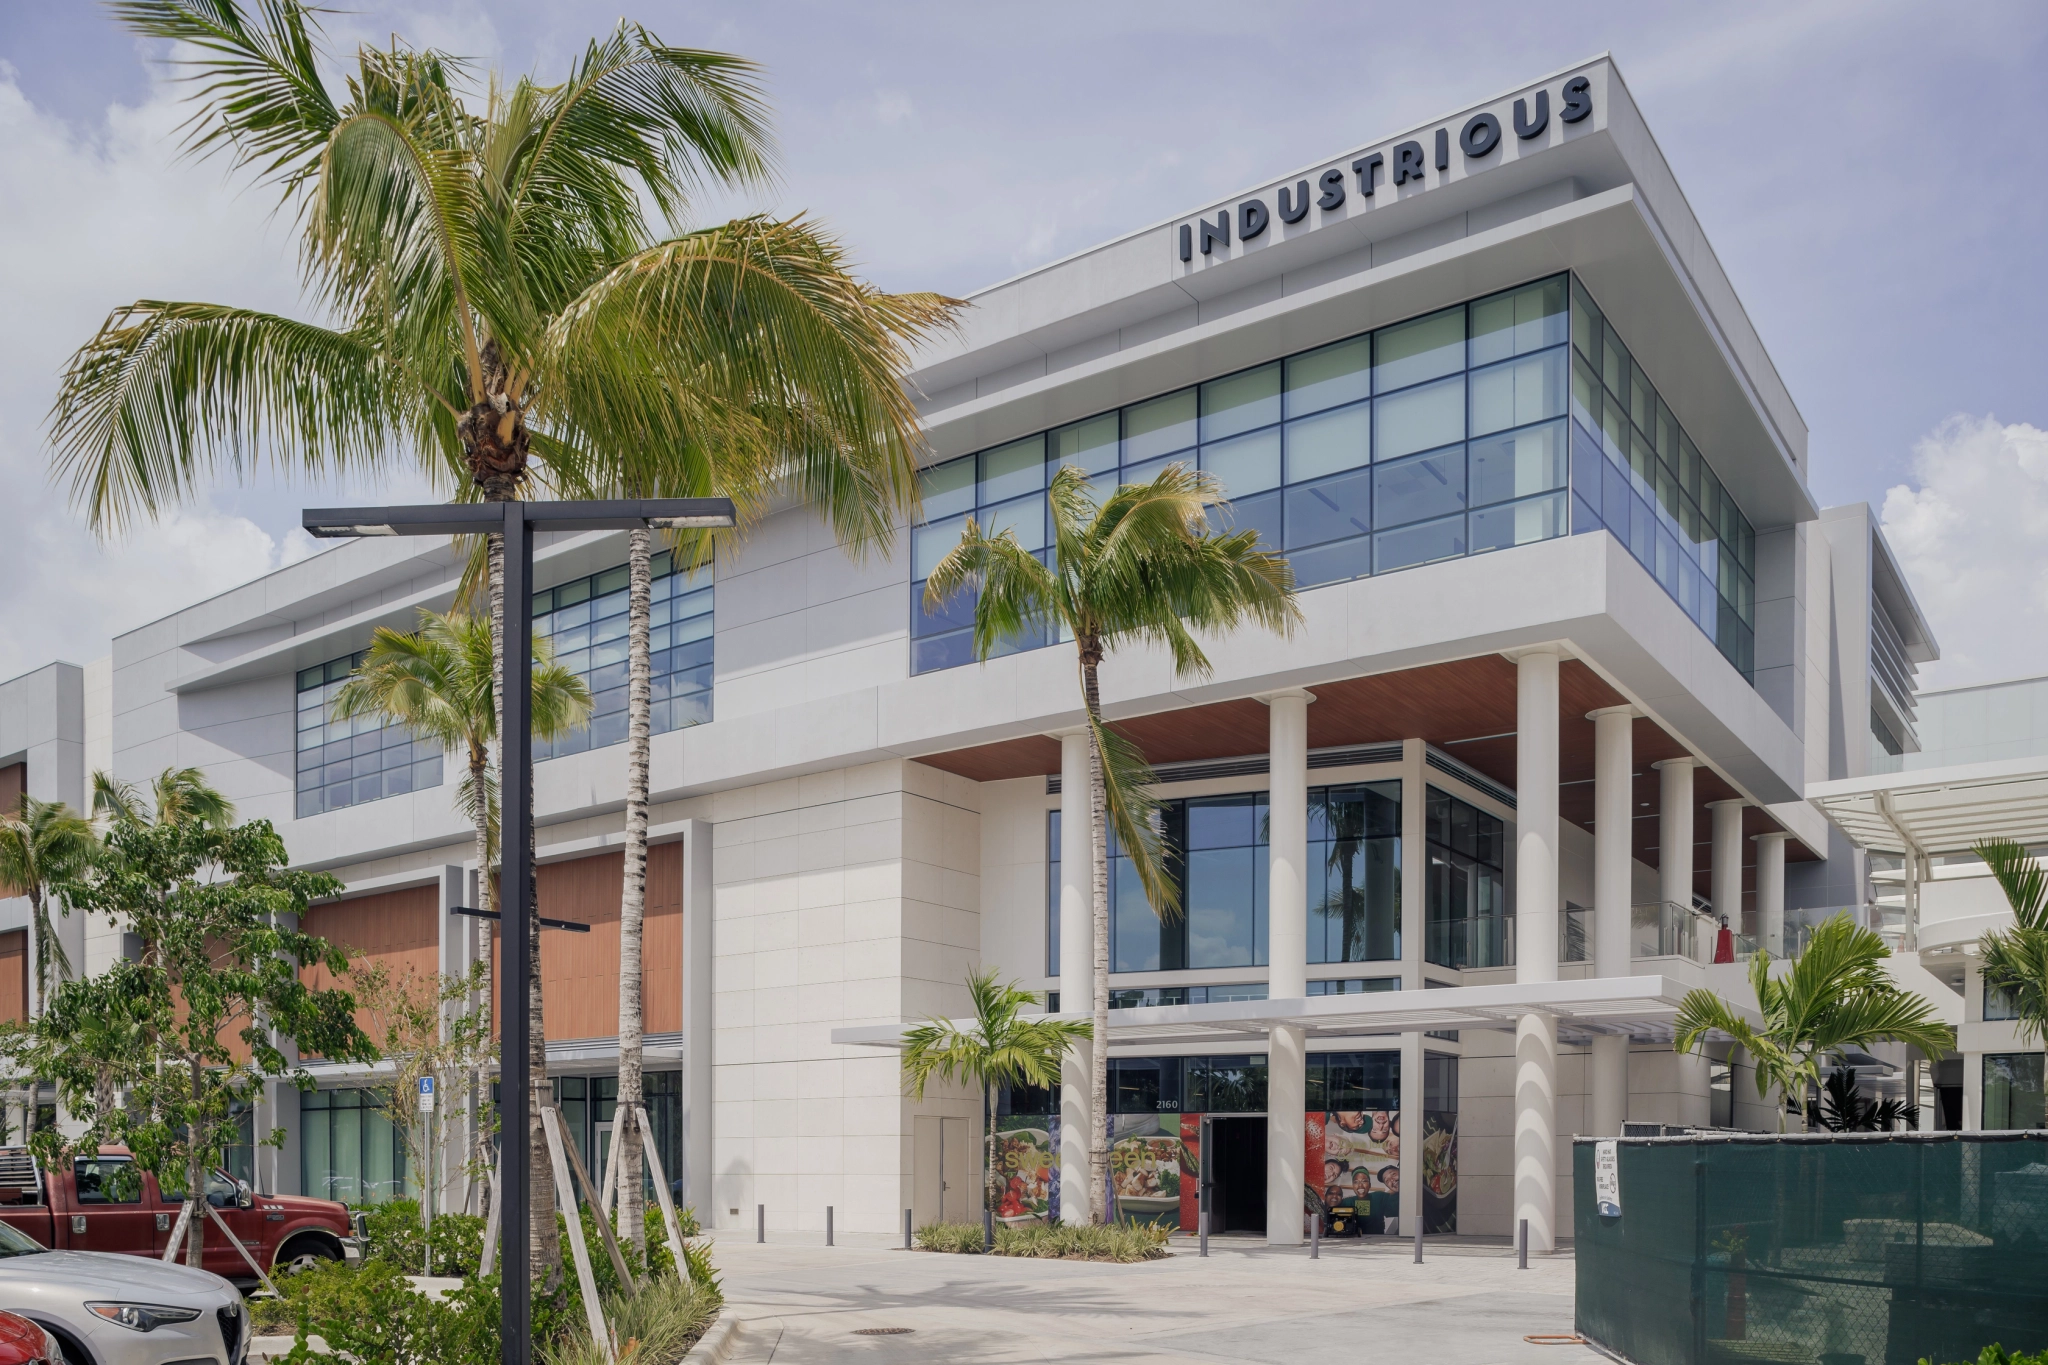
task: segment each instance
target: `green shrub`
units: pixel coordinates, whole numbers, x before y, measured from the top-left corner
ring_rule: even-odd
[[[915,1245],[923,1250],[959,1254],[979,1254],[985,1250],[983,1228],[978,1224],[936,1222],[918,1228],[915,1233]]]
[[[2032,1355],[2006,1351],[2001,1344],[1995,1343],[1983,1348],[1974,1365],[2048,1365],[2048,1349]],[[1934,1365],[1929,1359],[1923,1358],[1918,1365]]]
[[[474,1274],[479,1267],[485,1220],[477,1215],[450,1213],[436,1214],[430,1231],[423,1229],[420,1206],[416,1200],[400,1199],[372,1207],[367,1213],[365,1259],[388,1262],[406,1273],[422,1273],[425,1254],[431,1247],[433,1263],[424,1273],[458,1277]]]
[[[996,1232],[994,1250],[996,1255],[1052,1259],[1074,1259],[1127,1263],[1167,1257],[1168,1229],[1154,1224],[1128,1221],[1109,1225],[1001,1227]]]
[[[358,1268],[332,1262],[292,1277],[286,1294],[296,1318],[296,1340],[285,1360],[291,1365],[330,1365],[331,1358],[314,1352],[309,1339],[321,1337],[330,1351],[361,1365],[489,1365],[499,1359],[499,1300],[495,1282],[474,1279],[439,1301],[415,1291],[398,1265],[375,1259]],[[542,1328],[542,1305],[536,1304],[536,1336]]]

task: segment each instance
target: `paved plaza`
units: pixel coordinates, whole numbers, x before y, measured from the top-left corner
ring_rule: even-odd
[[[1505,1244],[1456,1239],[1428,1245],[1423,1266],[1413,1265],[1411,1243],[1389,1240],[1325,1245],[1321,1260],[1247,1240],[1215,1239],[1205,1261],[1191,1242],[1176,1238],[1172,1258],[1134,1266],[932,1254],[877,1246],[825,1247],[815,1238],[758,1244],[728,1235],[718,1239],[715,1255],[739,1331],[726,1360],[754,1365],[808,1365],[842,1361],[1111,1362],[1122,1365],[1231,1361],[1300,1365],[1323,1359],[1365,1359],[1438,1365],[1581,1365],[1604,1358],[1585,1346],[1532,1344],[1526,1335],[1570,1333],[1573,1320],[1573,1263],[1569,1252],[1535,1260],[1522,1272]],[[859,1335],[875,1328],[910,1328],[895,1335]]]

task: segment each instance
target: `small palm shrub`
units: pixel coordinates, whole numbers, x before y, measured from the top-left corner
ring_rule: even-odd
[[[994,1250],[997,1255],[1051,1259],[1069,1259],[1128,1263],[1167,1257],[1168,1228],[1154,1224],[1129,1221],[1106,1225],[1063,1225],[1004,1228],[997,1230]]]
[[[935,1222],[918,1228],[915,1233],[915,1245],[922,1250],[960,1254],[981,1254],[984,1250],[984,1232],[979,1224]]]

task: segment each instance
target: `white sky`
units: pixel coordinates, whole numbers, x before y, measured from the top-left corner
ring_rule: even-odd
[[[2048,7],[1985,0],[1965,6],[1826,3],[1349,4],[719,5],[645,0],[630,13],[668,41],[740,52],[765,64],[785,155],[781,192],[758,203],[702,205],[705,217],[746,208],[814,212],[842,234],[879,285],[966,292],[1320,156],[1430,118],[1601,50],[1611,50],[1811,428],[1816,497],[1878,505],[1947,657],[1922,678],[1944,684],[2048,672],[2048,349],[2040,322],[2048,264],[2037,243],[2048,200],[2039,128],[2048,109]],[[294,235],[267,195],[225,182],[220,165],[178,161],[170,137],[182,115],[155,50],[132,41],[88,3],[0,0],[0,424],[0,678],[57,658],[103,654],[110,636],[306,551],[297,508],[369,491],[303,488],[261,474],[114,546],[95,545],[48,479],[44,424],[63,361],[117,305],[138,298],[202,299],[297,310]],[[329,24],[336,52],[395,30],[493,65],[550,76],[617,15],[623,0],[358,0]]]

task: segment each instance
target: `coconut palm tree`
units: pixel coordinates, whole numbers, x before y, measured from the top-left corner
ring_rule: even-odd
[[[491,501],[592,486],[597,458],[635,439],[678,449],[738,392],[775,392],[788,381],[704,347],[704,331],[674,327],[676,311],[728,309],[723,324],[802,340],[837,309],[886,301],[911,336],[942,317],[944,301],[819,288],[814,265],[838,249],[808,221],[747,218],[699,233],[679,230],[696,189],[762,184],[772,159],[755,66],[737,57],[672,46],[628,24],[589,44],[559,84],[493,78],[477,108],[458,90],[459,59],[398,43],[359,51],[344,94],[329,91],[314,9],[302,0],[267,0],[254,17],[234,0],[120,0],[113,10],[136,33],[180,43],[198,111],[186,127],[193,152],[220,152],[276,187],[305,227],[305,285],[332,326],[222,304],[145,300],[120,308],[68,365],[51,420],[58,467],[95,529],[108,532],[192,493],[222,466],[241,474],[268,460],[315,478],[419,467],[463,498]],[[829,440],[792,441],[776,404],[757,419],[755,448],[798,493],[853,477]],[[560,1259],[536,1090],[527,1102],[534,1152],[534,1268],[553,1286]],[[536,1088],[546,1076],[538,966],[527,983]],[[488,538],[491,621],[503,637],[502,545]],[[842,362],[840,352],[802,353],[816,374]],[[719,383],[694,382],[731,364]]]
[[[995,968],[972,972],[967,981],[973,1009],[973,1022],[965,1028],[950,1020],[934,1018],[905,1032],[901,1065],[906,1085],[919,1102],[933,1078],[977,1086],[983,1094],[985,1150],[984,1227],[989,1227],[1003,1188],[996,1161],[996,1091],[1003,1086],[1055,1087],[1059,1081],[1062,1057],[1076,1042],[1095,1036],[1092,1023],[1022,1013],[1045,1003],[1043,997],[1012,982],[1000,983]]]
[[[1979,842],[1972,851],[1983,859],[2007,900],[2015,922],[2008,928],[1987,932],[1980,940],[1981,970],[1986,985],[2001,992],[2011,1004],[2018,1029],[2025,1038],[2038,1042],[2048,1034],[2048,872],[2022,844],[2004,839]]]
[[[935,609],[965,589],[977,590],[972,637],[976,657],[984,661],[1004,641],[1059,629],[1074,639],[1090,745],[1094,1038],[1108,1037],[1108,834],[1112,831],[1138,874],[1149,903],[1162,916],[1178,914],[1178,894],[1163,857],[1149,770],[1137,748],[1103,722],[1098,671],[1108,651],[1125,643],[1166,647],[1181,678],[1201,676],[1211,667],[1193,632],[1222,632],[1247,623],[1289,634],[1300,619],[1291,567],[1283,557],[1258,548],[1256,531],[1215,532],[1211,521],[1228,518],[1222,487],[1213,477],[1172,463],[1147,483],[1122,486],[1096,505],[1082,470],[1063,465],[1050,480],[1047,496],[1054,536],[1050,564],[1023,548],[1009,529],[991,536],[970,518],[957,544],[927,577],[927,609]],[[1100,1122],[1090,1126],[1090,1219],[1106,1217],[1107,1134]],[[1107,1114],[1107,1047],[1092,1049],[1092,1113]]]
[[[494,912],[499,908],[495,876],[499,823],[498,785],[490,754],[498,736],[497,660],[490,620],[467,613],[442,614],[422,609],[413,634],[378,627],[363,662],[336,695],[331,709],[336,720],[377,715],[437,742],[464,762],[464,772],[455,790],[456,804],[473,825],[483,908]],[[535,637],[531,693],[532,727],[537,738],[556,739],[587,720],[592,700],[584,680],[553,661],[547,641]],[[490,922],[477,921],[474,959],[482,968],[479,989],[483,1010],[490,1010]],[[473,1159],[482,1166],[489,1162],[491,1135],[481,1123],[475,1133]],[[480,1105],[489,1081],[481,1060],[472,1079],[472,1102]]]
[[[68,978],[73,970],[51,921],[52,885],[79,874],[99,849],[91,823],[62,801],[46,801],[23,793],[15,811],[0,816],[0,885],[29,900],[35,959],[35,996],[31,1017],[48,998],[53,974]],[[68,913],[59,900],[60,913]]]
[[[1929,1001],[1898,986],[1882,963],[1890,954],[1880,935],[1839,913],[1816,928],[1803,953],[1780,976],[1771,976],[1769,954],[1758,952],[1749,969],[1761,1023],[1710,990],[1696,987],[1685,995],[1676,1021],[1675,1048],[1681,1053],[1703,1050],[1710,1032],[1722,1033],[1750,1053],[1760,1099],[1776,1087],[1786,1102],[1803,1104],[1820,1083],[1822,1065],[1851,1049],[1880,1041],[1906,1042],[1934,1061],[1955,1045],[1954,1029],[1938,1020]],[[1778,1121],[1783,1132],[1783,1106]]]
[[[136,826],[192,822],[211,828],[226,828],[235,822],[236,806],[211,784],[200,769],[167,767],[151,780],[147,795],[135,784],[103,771],[94,772],[92,804],[94,818],[113,824]]]

